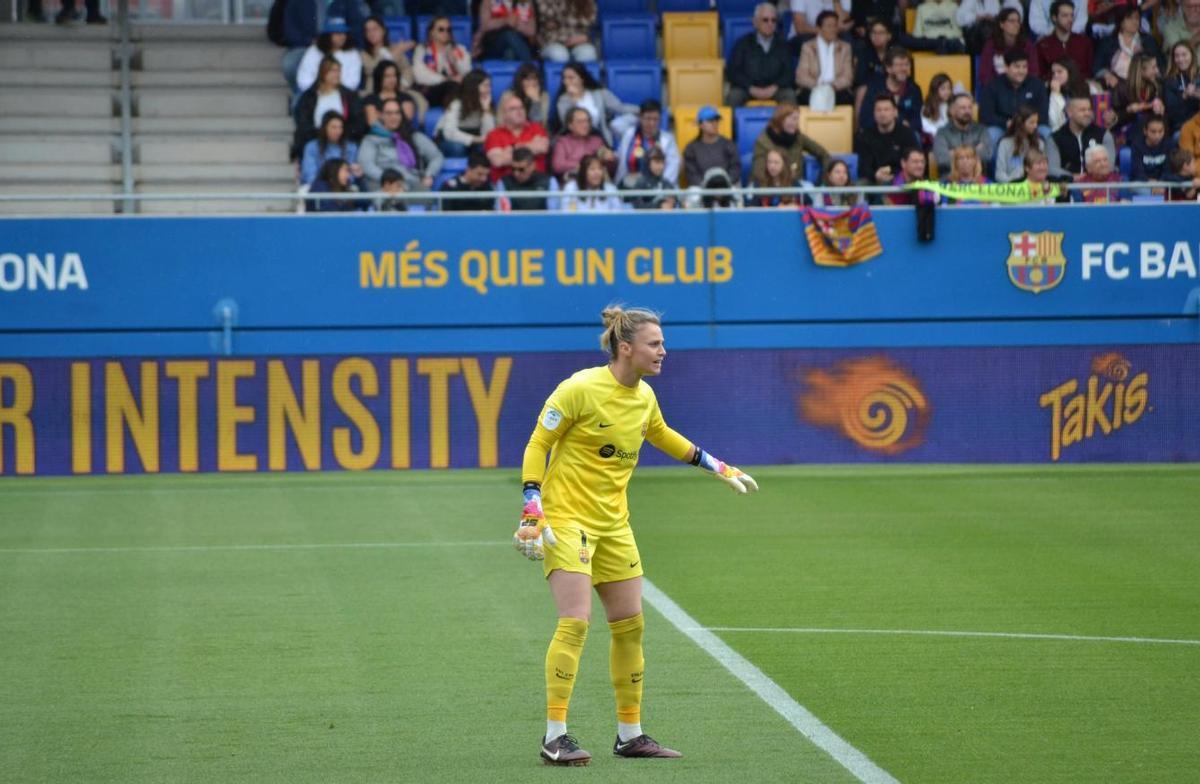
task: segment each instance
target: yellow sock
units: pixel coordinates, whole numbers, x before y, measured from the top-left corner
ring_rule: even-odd
[[[547,652],[545,667],[547,691],[547,717],[549,721],[565,722],[569,703],[589,625],[587,621],[580,619],[564,617],[558,619],[558,623]]]
[[[644,624],[643,614],[609,623],[611,635],[610,656],[610,673],[615,693],[618,722],[626,724],[639,724],[643,685],[644,661],[642,643]]]

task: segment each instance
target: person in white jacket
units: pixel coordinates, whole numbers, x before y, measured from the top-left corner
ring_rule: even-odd
[[[617,188],[608,179],[607,170],[603,162],[596,155],[587,155],[581,160],[577,176],[568,180],[563,190],[561,205],[562,211],[579,212],[614,212],[626,209],[618,194]],[[605,195],[585,196],[574,195],[582,191],[603,191]]]
[[[629,174],[635,177],[643,172],[649,152],[655,147],[661,150],[665,158],[663,178],[672,182],[677,182],[682,158],[675,137],[661,126],[662,110],[660,102],[655,99],[646,99],[640,104],[638,124],[624,132],[620,140],[617,151],[616,181],[621,184]]]
[[[321,61],[327,56],[333,56],[341,66],[341,85],[350,90],[357,91],[362,83],[363,65],[359,51],[350,44],[348,38],[349,28],[344,17],[328,17],[315,43],[309,46],[302,57],[297,72],[297,85],[299,94],[305,92],[316,82]]]
[[[1031,0],[1029,10],[1029,26],[1035,37],[1040,39],[1053,31],[1054,26],[1050,16],[1050,8],[1056,0]],[[1080,34],[1084,34],[1088,21],[1088,3],[1081,0],[1072,0],[1075,7],[1075,15],[1072,32]]]

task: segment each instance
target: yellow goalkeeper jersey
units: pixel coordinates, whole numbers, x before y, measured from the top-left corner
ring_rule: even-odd
[[[607,365],[579,371],[559,384],[543,407],[524,455],[522,481],[542,483],[543,510],[551,527],[574,525],[598,535],[628,525],[626,488],[645,440],[677,459],[686,460],[692,444],[665,424],[652,388],[640,379],[636,387],[623,386],[614,376]]]

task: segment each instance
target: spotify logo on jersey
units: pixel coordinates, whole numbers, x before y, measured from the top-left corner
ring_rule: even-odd
[[[611,444],[606,444],[598,450],[599,456],[606,458],[612,457],[616,452],[615,446]]]

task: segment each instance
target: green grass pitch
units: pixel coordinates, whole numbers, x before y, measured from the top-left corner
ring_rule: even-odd
[[[536,755],[543,718],[542,659],[555,616],[538,567],[520,558],[508,545],[520,499],[512,470],[267,476],[174,476],[0,481],[0,779],[13,782],[139,781],[631,781],[853,781],[852,777],[654,610],[647,607],[646,730],[687,755],[677,762],[614,760],[606,628],[597,605],[571,712],[571,729],[597,758],[587,770],[542,769]],[[904,467],[759,468],[760,495],[742,498],[688,469],[641,469],[630,489],[633,518],[648,578],[878,766],[904,782],[1170,782],[1194,780],[1200,765],[1200,467]],[[1144,638],[1140,641],[852,633],[813,630],[941,631]]]

